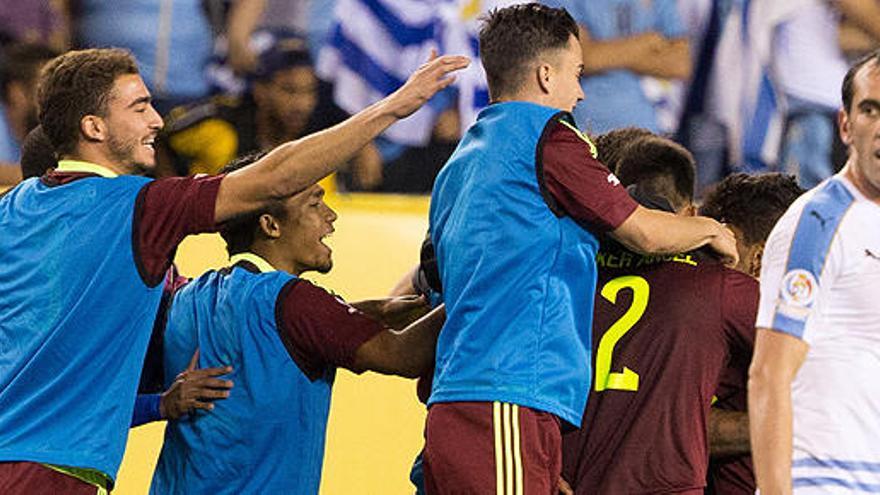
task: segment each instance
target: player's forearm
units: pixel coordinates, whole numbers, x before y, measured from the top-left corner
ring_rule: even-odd
[[[445,319],[445,307],[441,305],[402,331],[398,332],[389,330],[378,335],[360,347],[355,356],[354,370],[372,370],[380,373],[397,375],[412,378],[416,378],[428,372],[434,364],[436,341]]]
[[[763,495],[786,495],[792,492],[791,468],[792,446],[792,410],[790,394],[790,382],[768,370],[751,370],[748,391],[750,433],[753,459],[758,487]]]
[[[730,411],[712,408],[709,415],[708,433],[711,456],[718,457],[747,454],[751,451],[749,433],[748,413],[744,411]]]
[[[703,217],[683,217],[661,211],[638,207],[624,223],[610,234],[614,238],[632,250],[646,254],[674,254],[690,251],[710,243],[721,234],[720,224],[711,219]]]

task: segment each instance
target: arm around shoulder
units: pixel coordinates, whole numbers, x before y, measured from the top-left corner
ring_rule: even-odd
[[[445,319],[445,305],[440,305],[429,313],[400,332],[387,329],[360,346],[357,350],[352,368],[357,371],[368,370],[386,374],[393,374],[415,379],[430,370],[434,364],[436,341]]]

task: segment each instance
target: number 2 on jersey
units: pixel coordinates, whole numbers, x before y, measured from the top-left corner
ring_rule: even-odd
[[[629,275],[615,278],[605,284],[600,293],[603,298],[614,304],[620,291],[624,289],[631,289],[633,293],[632,303],[623,316],[613,323],[600,340],[596,354],[595,387],[596,393],[607,389],[629,391],[638,391],[639,375],[624,365],[622,372],[611,372],[611,364],[614,348],[618,341],[636,324],[646,311],[650,290],[648,282],[642,277]]]

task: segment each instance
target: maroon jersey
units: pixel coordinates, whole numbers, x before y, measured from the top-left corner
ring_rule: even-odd
[[[679,493],[686,492],[703,493],[708,463],[707,421],[710,405],[728,356],[751,352],[758,295],[757,280],[721,265],[717,260],[697,253],[666,257],[644,256],[627,251],[613,243],[607,243],[596,257],[599,270],[593,330],[593,381],[581,429],[566,434],[563,439],[563,476],[579,494]]]
[[[712,458],[709,467],[706,494],[719,495],[753,495],[756,490],[756,482],[752,463],[751,454]],[[717,400],[712,406],[724,410],[747,412],[747,389],[748,369],[751,359],[751,354],[734,356],[721,375],[719,387],[716,393]]]

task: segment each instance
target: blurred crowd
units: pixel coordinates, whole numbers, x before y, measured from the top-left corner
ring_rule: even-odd
[[[335,124],[360,108],[324,59],[328,46],[343,64],[337,66],[380,87],[394,83],[393,71],[382,63],[411,64],[409,52],[377,54],[385,37],[406,44],[420,36],[418,15],[452,10],[454,19],[469,19],[505,2],[497,0],[137,0],[0,0],[0,184],[15,184],[22,176],[18,165],[26,135],[36,124],[36,79],[42,65],[57,54],[75,48],[115,46],[131,49],[166,123],[159,148],[159,176],[216,172],[237,155],[274,146]],[[698,195],[732,171],[783,171],[795,174],[803,187],[811,187],[840,168],[846,159],[837,134],[838,87],[849,62],[880,44],[880,0],[548,0],[556,6],[565,6],[580,25],[584,60],[582,83],[586,97],[574,113],[582,130],[593,135],[624,127],[642,128],[674,138],[694,153],[698,164]],[[420,193],[429,192],[434,178],[469,123],[460,101],[464,94],[451,91],[438,96],[423,133],[417,139],[379,138],[363,150],[336,179],[341,190]],[[371,46],[353,44],[355,30]]]

